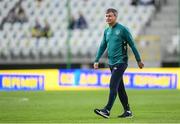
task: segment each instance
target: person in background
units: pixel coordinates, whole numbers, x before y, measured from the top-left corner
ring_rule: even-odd
[[[76,20],[74,17],[75,16],[71,16],[70,20],[69,21],[68,29],[73,30],[76,28],[77,21]]]
[[[25,11],[21,5],[20,4],[19,9],[17,13],[17,21],[21,23],[27,22],[28,20],[27,16],[26,15]]]
[[[43,37],[44,37],[48,38],[52,36],[52,31],[51,33],[50,25],[46,19],[45,18],[44,24],[45,22],[45,25],[43,29],[42,28]]]
[[[86,29],[88,26],[87,22],[84,16],[80,11],[79,13],[79,18],[77,20],[77,28],[80,29]]]
[[[40,24],[38,19],[36,19],[35,22],[35,24],[33,28],[32,29],[32,37],[40,38],[42,35],[42,29],[43,31],[41,24]]]
[[[140,0],[132,0],[131,3],[132,6],[137,6],[139,1]]]

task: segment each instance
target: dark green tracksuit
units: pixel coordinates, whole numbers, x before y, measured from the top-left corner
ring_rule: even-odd
[[[128,99],[124,86],[123,79],[123,74],[127,67],[128,60],[127,51],[127,44],[130,46],[135,56],[137,62],[139,62],[141,61],[140,56],[135,46],[132,36],[127,28],[122,25],[118,23],[117,23],[112,27],[107,27],[109,28],[105,29],[103,39],[98,50],[95,60],[95,62],[99,62],[99,60],[102,55],[106,49],[107,48],[109,64],[112,75],[111,74],[110,85],[110,91],[108,104],[104,107],[110,111],[112,107],[116,97],[118,92],[118,94],[119,98],[125,110],[129,110]]]

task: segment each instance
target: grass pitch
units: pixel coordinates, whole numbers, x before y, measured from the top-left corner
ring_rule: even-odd
[[[134,115],[134,118],[122,119],[116,117],[123,112],[122,107],[119,101],[118,96],[111,112],[110,119],[105,119],[101,117],[94,114],[94,108],[102,108],[106,104],[108,96],[108,90],[101,90],[97,91],[93,90],[91,91],[22,91],[0,92],[0,123],[11,123],[9,122],[17,123],[175,123],[180,122],[180,91],[176,90],[127,90],[132,111]]]

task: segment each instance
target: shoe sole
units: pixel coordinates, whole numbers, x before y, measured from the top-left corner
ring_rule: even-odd
[[[96,110],[93,111],[98,115],[102,116],[104,118],[108,119],[109,117],[110,116],[104,115],[98,111]]]
[[[133,114],[132,116],[120,117],[118,115],[118,118],[133,118]]]

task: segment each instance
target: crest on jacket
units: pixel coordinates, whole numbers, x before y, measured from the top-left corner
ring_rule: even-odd
[[[117,35],[121,34],[120,33],[120,30],[116,30],[115,33]]]

